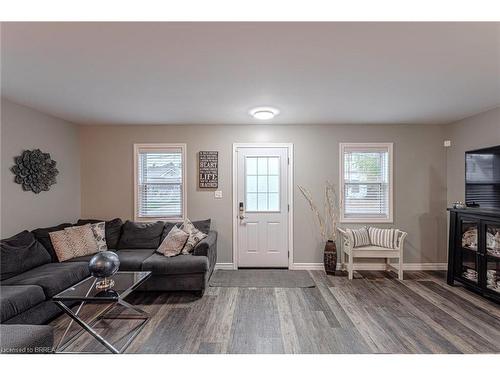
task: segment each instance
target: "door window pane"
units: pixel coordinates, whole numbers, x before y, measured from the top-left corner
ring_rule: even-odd
[[[257,211],[257,193],[247,193],[246,204],[246,210],[249,211]]]
[[[269,210],[272,211],[279,211],[279,193],[269,193],[268,198],[269,196]]]
[[[279,191],[279,176],[269,176],[268,178],[268,182],[269,192],[278,193]]]
[[[271,157],[273,158],[269,158],[269,165],[268,167],[269,175],[272,175],[279,176],[279,158],[277,157]]]
[[[268,211],[267,198],[267,194],[265,193],[259,193],[258,196],[258,211]]]
[[[246,157],[245,162],[246,184],[245,188],[246,198],[246,210],[256,212],[280,211],[280,158],[278,157]]]
[[[246,188],[247,192],[255,193],[258,191],[257,188],[257,176],[247,176],[247,183]]]
[[[258,192],[267,192],[268,190],[268,177],[266,174],[265,176],[259,175],[258,178]]]
[[[257,175],[257,158],[246,158],[246,171],[247,175]]]
[[[259,175],[267,175],[268,171],[268,157],[259,157],[258,160],[258,171],[257,171]]]

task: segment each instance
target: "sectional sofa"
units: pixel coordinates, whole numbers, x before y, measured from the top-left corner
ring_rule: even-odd
[[[1,241],[1,261],[0,308],[2,324],[29,325],[45,324],[61,312],[50,299],[56,294],[89,276],[88,262],[93,255],[76,258],[63,262],[58,262],[57,257],[50,241],[50,232],[61,230],[69,226],[97,222],[101,220],[79,220],[76,224],[65,223],[53,227],[36,229],[31,232],[24,231],[10,238]],[[120,260],[120,271],[152,271],[152,275],[141,288],[146,291],[193,291],[202,296],[215,265],[217,254],[217,232],[210,230],[210,220],[192,222],[196,228],[207,234],[206,238],[199,242],[191,254],[168,257],[154,252],[158,247],[175,223],[157,222],[137,222],[127,221],[123,223],[121,219],[106,221],[105,231],[108,249],[116,252]]]

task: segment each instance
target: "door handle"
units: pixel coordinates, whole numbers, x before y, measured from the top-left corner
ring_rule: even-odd
[[[247,217],[243,214],[245,213],[244,209],[244,205],[243,202],[239,202],[239,219],[242,220],[243,220]]]

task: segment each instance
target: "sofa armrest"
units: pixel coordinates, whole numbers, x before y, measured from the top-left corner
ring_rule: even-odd
[[[210,269],[213,270],[217,260],[217,238],[218,234],[217,231],[211,230],[205,238],[196,245],[193,251],[193,255],[198,256],[204,256],[208,257]]]
[[[215,246],[216,246],[217,238],[217,232],[215,231],[209,231],[208,235],[196,245],[193,251],[193,255],[200,256],[208,256],[208,255],[211,250],[209,249]]]

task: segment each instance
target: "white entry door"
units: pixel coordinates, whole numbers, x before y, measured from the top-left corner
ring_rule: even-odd
[[[237,197],[236,201],[237,223],[236,227],[237,235],[237,267],[288,267],[288,257],[289,245],[288,241],[289,197],[288,177],[289,171],[289,147],[260,147],[244,146],[235,148],[236,154],[236,185]]]

